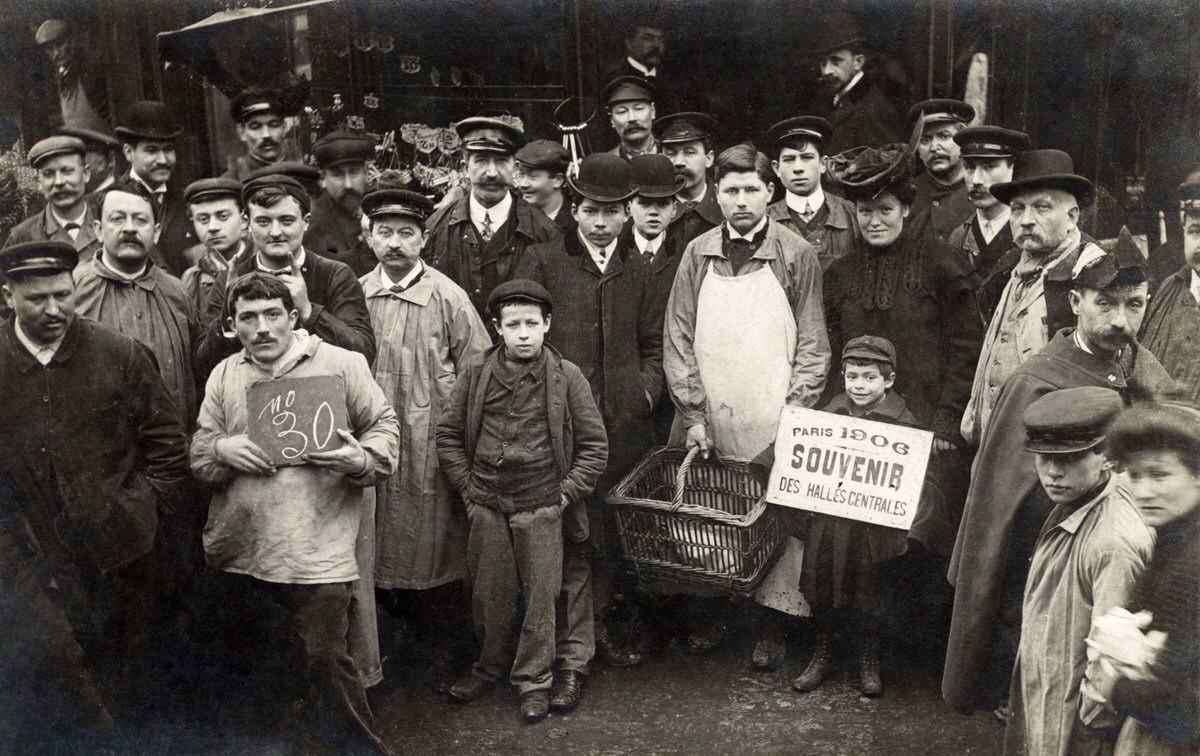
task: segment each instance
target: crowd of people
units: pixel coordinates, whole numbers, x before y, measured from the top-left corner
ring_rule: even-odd
[[[862,36],[846,19],[835,19],[820,55],[829,108],[781,120],[754,142],[717,148],[718,123],[700,111],[659,115],[656,29],[632,30],[627,67],[607,84],[602,97],[618,146],[580,158],[500,117],[476,116],[457,121],[466,182],[438,201],[370,172],[377,144],[368,133],[335,130],[312,146],[311,164],[281,160],[286,107],[279,92],[248,90],[229,110],[247,154],[228,173],[179,187],[173,180],[181,125],[164,102],[140,101],[117,116],[114,134],[72,123],[28,150],[46,206],[11,230],[0,257],[7,316],[0,328],[0,612],[8,632],[1,651],[3,742],[89,751],[119,741],[126,718],[154,708],[183,656],[225,675],[266,663],[280,621],[302,646],[303,673],[296,671],[296,736],[335,750],[393,751],[377,732],[368,691],[384,677],[383,655],[408,653],[428,660],[432,683],[462,704],[510,684],[529,724],[580,705],[592,661],[635,667],[673,634],[690,654],[717,649],[735,617],[753,619],[753,669],[778,670],[797,627],[812,628],[810,657],[792,687],[812,692],[851,651],[863,696],[882,696],[885,651],[906,636],[946,648],[942,695],[959,712],[991,711],[1004,722],[1006,753],[1194,754],[1200,744],[1200,409],[1200,171],[1179,188],[1183,265],[1161,280],[1130,232],[1099,241],[1080,228],[1097,192],[1064,151],[1037,148],[1023,132],[977,122],[974,107],[957,99],[924,100],[903,116],[867,77]],[[768,579],[804,594],[804,613],[685,585],[654,585],[629,567],[606,495],[659,445],[769,468],[781,412],[790,405],[927,430],[934,438],[920,506],[909,531],[794,510],[783,521],[804,557],[777,560]],[[322,444],[281,452],[263,441],[256,397],[269,385],[317,386],[337,408]],[[91,156],[120,147],[130,171],[96,183]],[[378,630],[380,615],[403,618],[411,630],[403,649]],[[48,46],[64,33],[56,25],[38,36]]]

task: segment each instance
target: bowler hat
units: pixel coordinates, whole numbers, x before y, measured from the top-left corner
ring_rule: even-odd
[[[643,154],[631,157],[629,161],[632,182],[637,196],[652,198],[671,198],[682,188],[687,180],[682,176],[676,176],[670,159],[660,154]]]
[[[53,42],[63,37],[70,35],[70,26],[65,21],[58,19],[48,19],[39,26],[35,33],[35,43],[40,46]]]
[[[1099,249],[1095,247],[1085,247],[1072,271],[1072,285],[1100,290],[1113,286],[1134,285],[1145,282],[1147,261],[1138,247],[1127,227],[1122,227],[1111,251],[1103,251],[1099,254],[1089,254],[1088,250]]]
[[[607,153],[592,153],[581,160],[577,174],[567,178],[568,186],[577,194],[585,198],[607,203],[623,201],[633,196],[635,192],[631,178],[631,170],[628,162],[618,156]]]
[[[862,45],[865,40],[856,18],[849,13],[839,11],[824,14],[819,20],[815,46],[806,51],[808,55],[815,56],[834,52],[838,50],[854,48]]]
[[[527,143],[516,152],[515,158],[517,162],[528,168],[546,170],[552,173],[561,173],[565,172],[570,161],[570,156],[566,148],[559,143],[545,139],[538,139]]]
[[[698,112],[679,112],[656,119],[652,127],[655,136],[661,144],[676,144],[701,140],[710,140],[717,127],[717,121],[711,116]]]
[[[120,124],[115,129],[116,134],[126,143],[140,139],[170,141],[182,134],[182,129],[175,120],[166,104],[160,101],[143,100],[134,103],[126,112]]]
[[[911,127],[923,114],[926,125],[949,122],[954,123],[969,124],[976,116],[975,109],[965,101],[941,98],[922,101],[912,106],[908,113],[907,122]]]
[[[527,279],[513,279],[502,283],[494,288],[488,298],[487,309],[493,316],[498,318],[500,314],[499,309],[503,304],[514,301],[526,302],[543,305],[548,309],[552,309],[552,302],[550,294],[540,283]]]
[[[829,139],[832,133],[832,126],[826,119],[815,116],[798,116],[779,121],[768,128],[766,135],[768,142],[774,147],[780,147],[783,142],[792,140],[823,144]]]
[[[1016,157],[1012,181],[996,184],[990,187],[991,194],[1002,203],[1011,204],[1012,198],[1023,192],[1039,189],[1056,189],[1068,192],[1074,196],[1081,207],[1089,206],[1095,193],[1092,183],[1082,176],[1075,174],[1072,159],[1067,153],[1052,149],[1040,149],[1022,152]]]
[[[184,198],[185,204],[191,204],[219,199],[230,198],[237,200],[240,205],[242,184],[235,179],[222,177],[200,179],[191,183],[184,189]]]
[[[33,145],[29,152],[28,158],[30,165],[36,168],[41,162],[56,155],[73,153],[81,156],[85,155],[85,146],[83,141],[75,136],[61,135],[56,135],[41,140]]]
[[[425,195],[405,189],[381,189],[367,193],[361,201],[361,211],[368,217],[378,217],[390,215],[396,215],[408,217],[420,222],[425,221],[433,211],[433,205]]]
[[[339,164],[350,162],[364,163],[375,158],[375,138],[363,133],[342,130],[329,133],[319,139],[313,146],[313,159],[320,168],[329,168]]]
[[[1103,442],[1107,429],[1123,407],[1121,395],[1113,389],[1097,386],[1083,386],[1056,390],[1043,395],[1027,407],[1021,417],[1026,430],[1026,451],[1045,454],[1070,454],[1090,449]]]
[[[71,272],[78,262],[78,253],[71,244],[63,241],[46,241],[35,241],[13,244],[0,251],[0,273],[9,276],[17,274]]]
[[[908,145],[899,142],[878,147],[863,146],[854,148],[830,157],[827,164],[828,175],[851,201],[873,199],[886,190],[909,184],[911,173],[911,156]]]
[[[655,98],[655,89],[653,83],[646,78],[634,75],[623,75],[615,78],[606,85],[604,91],[604,99],[608,106],[625,101],[642,101],[653,102]]]
[[[961,158],[976,158],[1013,157],[1030,148],[1030,138],[1022,132],[995,126],[971,126],[958,131],[952,139],[961,147]]]
[[[891,341],[883,337],[871,335],[863,335],[849,340],[842,349],[842,360],[853,358],[864,359],[886,363],[894,368],[896,361],[895,347]]]
[[[465,151],[488,152],[511,155],[525,143],[525,136],[522,130],[500,118],[477,116],[463,119],[455,124],[454,128],[461,140]]]

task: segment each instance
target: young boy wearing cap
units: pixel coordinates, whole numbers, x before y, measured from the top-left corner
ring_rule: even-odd
[[[583,372],[543,341],[551,325],[552,299],[544,287],[530,280],[514,279],[498,285],[489,296],[488,307],[501,340],[481,360],[468,366],[460,375],[437,427],[436,444],[442,471],[467,504],[467,568],[480,655],[471,672],[450,687],[450,696],[461,703],[475,700],[494,684],[506,679],[520,692],[520,711],[525,722],[538,722],[548,713],[555,655],[556,602],[562,585],[564,510],[585,501],[605,467],[608,446],[603,421]]]
[[[1103,446],[1107,427],[1123,407],[1120,395],[1109,387],[1088,386],[1051,391],[1028,406],[1021,417],[1026,431],[1025,450],[1030,454],[1041,487],[1031,495],[1044,497],[1049,514],[1040,530],[1025,585],[1019,646],[1009,697],[1011,713],[1005,735],[1004,753],[1054,756],[1107,751],[1120,719],[1097,702],[1080,696],[1080,688],[1089,662],[1085,643],[1095,618],[1126,604],[1151,555],[1155,540],[1128,493],[1111,473]]]
[[[245,239],[248,232],[248,224],[241,207],[241,184],[234,179],[220,178],[209,178],[190,183],[184,192],[188,213],[200,243],[201,254],[193,266],[185,271],[181,279],[197,314],[204,311],[210,288],[218,279],[226,281],[233,261],[241,257],[249,247]]]
[[[793,688],[804,693],[819,687],[833,664],[835,636],[856,629],[860,646],[859,667],[862,695],[874,698],[882,693],[879,654],[885,611],[891,604],[896,582],[887,579],[886,563],[906,552],[913,530],[905,531],[827,515],[814,515],[807,533],[800,581],[803,594],[812,609],[812,620],[816,629],[813,656],[801,674],[793,682]],[[841,370],[844,389],[825,406],[823,411],[891,424],[920,427],[901,395],[891,390],[896,380],[896,352],[889,339],[868,334],[848,340],[841,354]],[[941,505],[941,493],[932,476],[928,476],[915,522],[928,520],[932,511]]]
[[[516,165],[513,175],[513,186],[526,202],[537,207],[560,228],[564,235],[574,233],[575,221],[570,204],[563,191],[570,158],[566,149],[559,143],[543,139],[539,139],[530,142],[519,149],[515,154]]]

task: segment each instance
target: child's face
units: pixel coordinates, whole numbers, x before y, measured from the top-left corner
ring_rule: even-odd
[[[1176,452],[1167,450],[1147,450],[1133,455],[1125,465],[1132,495],[1144,521],[1151,527],[1158,527],[1191,514],[1200,506],[1200,477],[1193,473]]]
[[[504,305],[501,309],[501,316],[499,320],[493,319],[493,323],[504,340],[506,354],[509,358],[520,361],[534,360],[540,354],[545,336],[550,326],[550,315],[543,316],[540,305],[530,303],[513,303]]]
[[[879,403],[894,383],[894,375],[884,377],[880,367],[876,365],[859,366],[847,363],[843,368],[844,389],[853,404],[860,408],[871,408]]]
[[[647,239],[654,239],[665,230],[675,216],[675,205],[673,197],[658,198],[635,196],[630,203],[630,211],[634,226],[639,233]]]
[[[1103,454],[1094,449],[1080,452],[1057,454],[1035,453],[1035,466],[1042,486],[1049,498],[1056,504],[1068,503],[1077,499],[1099,485],[1107,467],[1107,460]]]

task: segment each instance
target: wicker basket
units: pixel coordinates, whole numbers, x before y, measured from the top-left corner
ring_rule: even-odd
[[[642,578],[698,584],[743,595],[751,593],[771,566],[785,535],[774,508],[766,504],[761,483],[752,476],[748,463],[697,459],[695,447],[687,453],[677,448],[662,448],[653,451],[608,494],[607,501],[613,509],[624,554]]]

